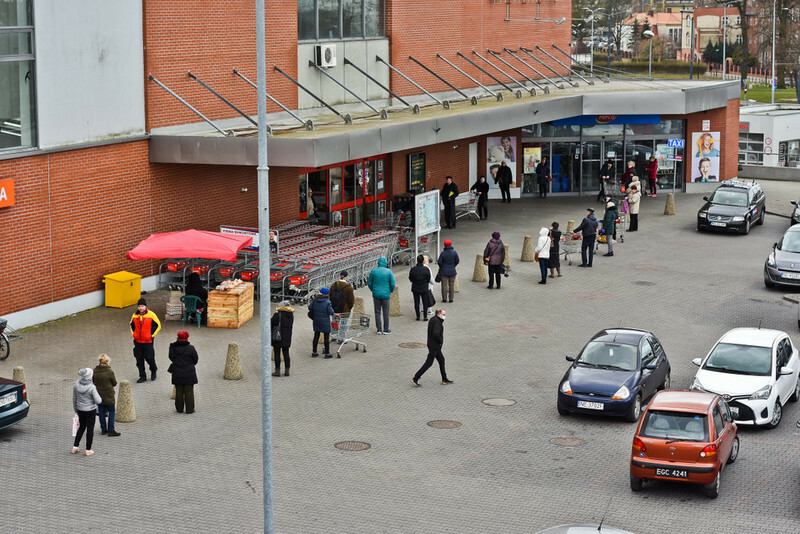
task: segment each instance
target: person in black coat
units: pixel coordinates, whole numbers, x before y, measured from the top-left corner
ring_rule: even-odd
[[[594,214],[595,210],[592,208],[587,208],[587,215],[577,227],[573,231],[573,233],[582,233],[582,243],[581,248],[582,262],[578,267],[592,267],[594,251],[594,243],[596,238],[598,222]]]
[[[614,165],[610,157],[601,167],[599,171],[600,190],[597,198],[599,203],[600,202],[604,201],[606,194],[606,184],[615,177]]]
[[[442,202],[444,203],[445,218],[446,228],[456,228],[455,205],[455,201],[459,194],[458,186],[454,182],[452,176],[446,176],[446,182],[441,191]]]
[[[206,309],[206,304],[208,297],[208,293],[199,276],[197,273],[191,273],[188,277],[185,289],[185,294],[188,296],[196,296],[202,301],[197,304],[198,311],[201,311],[201,321],[205,324],[207,316]],[[190,316],[190,323],[194,318]]]
[[[415,386],[419,386],[418,382],[422,375],[432,366],[434,359],[438,362],[440,368],[441,378],[441,383],[444,385],[453,383],[453,381],[448,379],[445,369],[445,360],[442,352],[443,340],[443,324],[445,320],[446,313],[444,309],[440,308],[435,311],[435,316],[429,321],[427,339],[428,355],[426,361],[413,377],[412,382]]]
[[[276,326],[280,325],[281,340],[272,340],[273,355],[275,364],[275,370],[271,375],[275,377],[280,376],[281,360],[281,351],[283,355],[284,365],[284,376],[289,376],[290,365],[289,348],[290,349],[293,330],[294,310],[290,305],[289,300],[284,300],[279,303],[278,307],[271,319],[271,326],[274,330]]]
[[[539,187],[539,198],[546,198],[548,191],[548,187],[549,167],[546,156],[543,156],[541,161],[537,166],[535,170],[537,176],[537,180]]]
[[[188,341],[189,333],[185,331],[178,331],[177,336],[177,341],[170,344],[169,351],[169,358],[172,363],[168,369],[172,376],[172,383],[175,387],[176,392],[175,399],[175,406],[178,413],[183,413],[185,407],[185,413],[190,414],[195,411],[195,404],[193,390],[193,386],[198,383],[195,366],[198,362],[198,356],[194,347]]]
[[[416,316],[416,320],[420,321],[420,304],[422,304],[423,312],[423,320],[428,322],[428,310],[429,306],[428,295],[430,286],[431,274],[431,270],[424,263],[425,257],[422,255],[418,255],[416,266],[412,268],[409,273],[409,279],[411,283],[411,289],[413,296]]]
[[[513,176],[511,170],[507,165],[506,161],[502,161],[500,166],[496,172],[495,181],[501,190],[502,200],[504,202],[510,203],[511,199],[510,192],[510,186],[513,181]]]
[[[477,214],[480,220],[486,220],[488,217],[488,199],[489,185],[486,181],[485,175],[481,175],[478,180],[470,189],[472,191],[477,195]]]

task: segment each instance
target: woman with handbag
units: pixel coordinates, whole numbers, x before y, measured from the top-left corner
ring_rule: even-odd
[[[273,356],[275,365],[275,370],[271,375],[275,377],[280,376],[281,360],[281,353],[283,354],[284,368],[284,376],[289,376],[290,363],[289,350],[291,343],[293,329],[294,309],[290,304],[288,300],[282,300],[271,319]]]
[[[484,264],[488,266],[489,278],[488,285],[488,289],[493,289],[496,281],[497,290],[501,288],[501,275],[503,272],[503,265],[505,258],[505,247],[500,238],[501,234],[497,231],[492,232],[492,238],[487,244],[484,251]]]
[[[640,183],[637,181],[631,184],[626,200],[628,203],[630,215],[630,223],[629,232],[638,231],[638,217],[640,205],[641,195],[639,188],[636,184]]]
[[[540,231],[537,245],[534,250],[535,254],[535,258],[539,263],[541,275],[541,280],[538,284],[546,284],[548,264],[549,264],[551,239],[549,230],[543,227]]]
[[[424,263],[425,258],[424,255],[419,255],[415,266],[410,269],[409,276],[409,280],[411,283],[411,289],[413,297],[416,316],[416,320],[420,321],[420,307],[422,307],[422,314],[423,320],[428,321],[428,310],[429,306],[428,299],[428,293],[430,289],[431,271]]]

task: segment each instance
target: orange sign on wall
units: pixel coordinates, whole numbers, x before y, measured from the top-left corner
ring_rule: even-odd
[[[15,204],[14,189],[14,179],[4,179],[0,181],[0,208],[5,207],[12,206]]]

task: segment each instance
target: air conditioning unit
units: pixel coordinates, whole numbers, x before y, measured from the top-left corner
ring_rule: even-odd
[[[327,68],[336,67],[336,44],[321,44],[316,46],[316,64],[320,67]]]

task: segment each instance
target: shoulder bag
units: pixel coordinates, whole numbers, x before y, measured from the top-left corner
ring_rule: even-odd
[[[280,312],[278,312],[279,322],[276,326],[272,328],[271,337],[272,341],[275,342],[281,341],[282,338],[281,333],[281,319]]]

